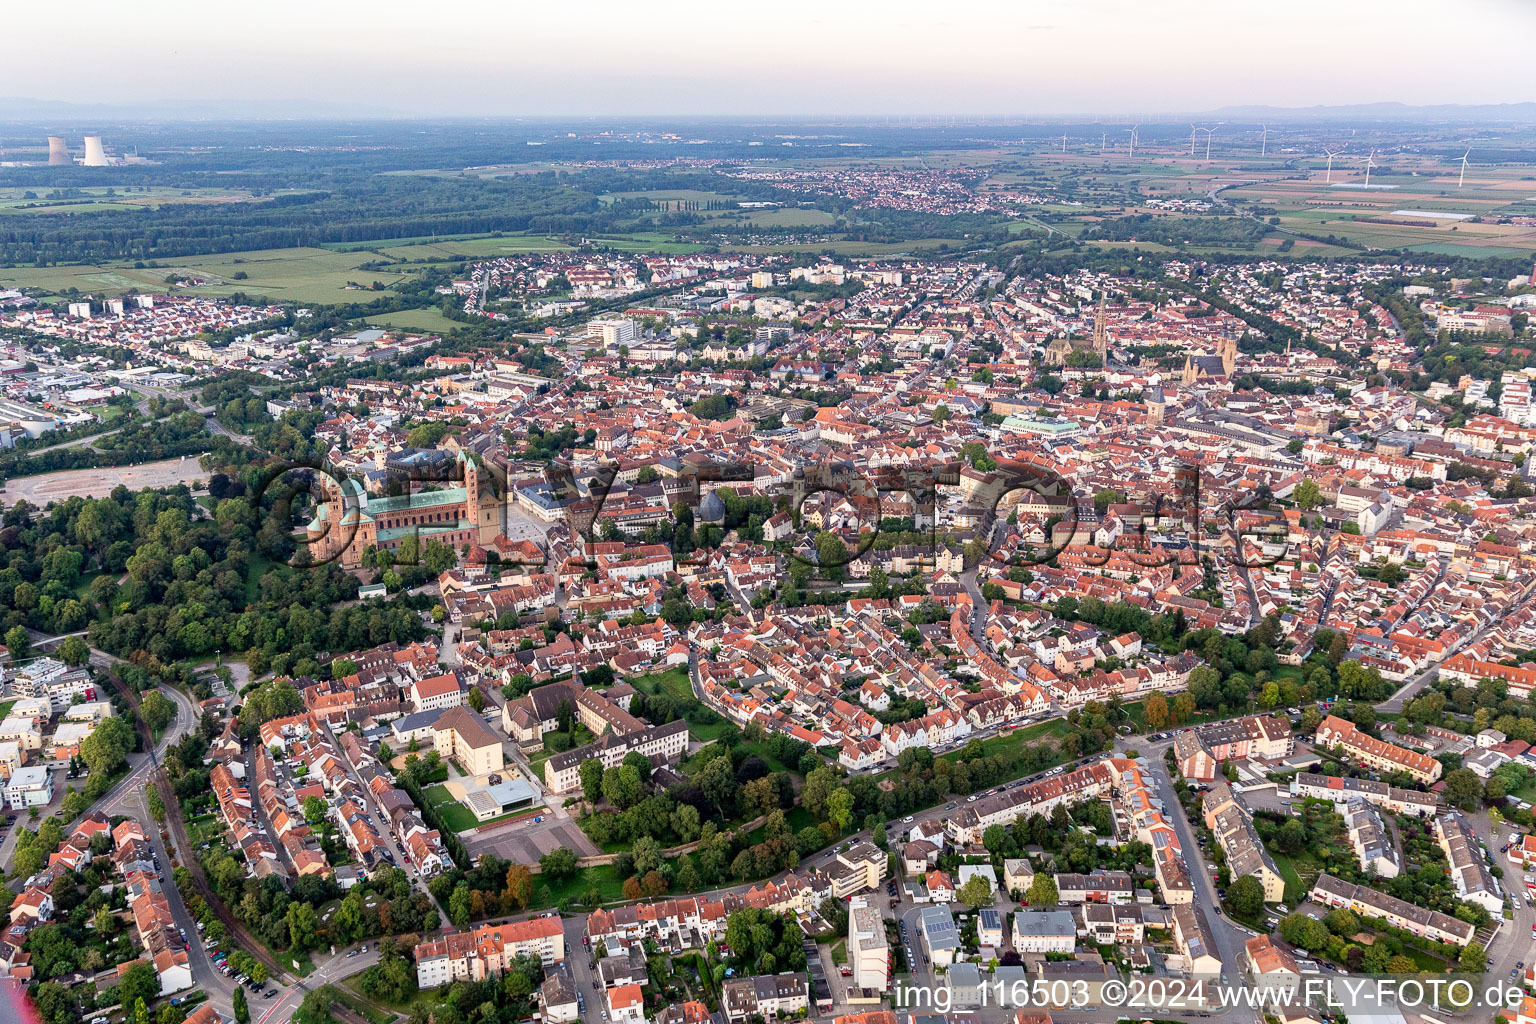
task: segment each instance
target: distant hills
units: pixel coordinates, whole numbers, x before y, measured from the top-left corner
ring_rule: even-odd
[[[307,121],[330,120],[456,120],[453,114],[429,116],[378,105],[295,98],[270,100],[190,99],[87,103],[20,97],[0,97],[4,123],[115,121]],[[1524,123],[1536,126],[1536,102],[1418,105],[1395,102],[1290,107],[1255,104],[1236,104],[1199,112],[1165,112],[1158,117],[1288,122],[1327,121]],[[861,120],[857,116],[822,114],[776,115],[777,122],[837,120],[846,123]],[[1104,116],[1086,113],[1048,115],[1019,111],[1015,115],[1026,119],[1073,122]],[[656,115],[671,120],[687,120],[693,117],[729,122],[760,120],[761,115],[734,117],[703,112],[692,116]],[[868,119],[875,123],[889,123],[889,117],[875,114]],[[647,121],[652,118],[614,116],[613,120]],[[467,120],[497,120],[481,115],[468,115]],[[527,116],[509,113],[507,119],[529,120]],[[550,120],[579,120],[578,115]]]
[[[1211,112],[1211,116],[1239,119],[1310,120],[1329,120],[1352,119],[1397,121],[1514,122],[1536,123],[1536,102],[1463,105],[1459,104],[1413,105],[1396,102],[1373,103],[1331,106],[1287,107],[1256,105],[1237,105],[1223,107]]]

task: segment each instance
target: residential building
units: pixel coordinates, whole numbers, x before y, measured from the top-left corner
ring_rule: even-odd
[[[1015,951],[1021,953],[1071,953],[1075,950],[1077,929],[1071,911],[1042,911],[1020,910],[1013,915],[1012,930],[1012,940]]]
[[[1347,908],[1364,917],[1378,919],[1422,937],[1464,946],[1471,941],[1476,931],[1475,925],[1442,913],[1419,907],[1371,888],[1343,881],[1325,873],[1319,876],[1309,897],[1327,906]]]
[[[1432,783],[1440,777],[1442,770],[1440,762],[1424,754],[1391,744],[1361,732],[1352,722],[1330,714],[1318,728],[1315,737],[1315,745],[1326,748],[1339,747],[1362,763],[1383,772],[1402,771],[1421,783]]]

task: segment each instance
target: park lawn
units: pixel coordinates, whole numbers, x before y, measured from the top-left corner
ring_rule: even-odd
[[[529,909],[543,909],[557,905],[563,900],[579,901],[588,889],[594,886],[600,891],[603,903],[619,902],[623,899],[622,889],[623,881],[617,874],[612,865],[598,865],[581,869],[573,876],[557,883],[552,883],[536,875],[535,904]],[[540,898],[547,892],[547,901]]]
[[[676,667],[665,672],[646,675],[630,681],[637,691],[648,694],[660,693],[686,700],[696,700],[686,667]],[[703,743],[711,742],[736,726],[722,716],[717,721],[706,726],[689,721],[689,733],[692,740]]]
[[[1046,738],[1059,738],[1068,734],[1071,730],[1064,719],[1057,718],[1016,729],[1012,732],[982,740],[983,756],[1014,757],[1022,747],[1034,741]],[[959,760],[964,751],[963,747],[940,756],[948,760]]]
[[[574,750],[592,743],[597,739],[586,726],[578,723],[575,731],[574,742],[566,750]],[[537,767],[553,755],[562,751],[552,749],[547,744],[534,754],[529,755],[530,766]]]
[[[13,706],[18,702],[15,698],[4,702],[0,702],[0,720],[8,715]]]
[[[245,597],[248,604],[253,604],[260,598],[260,581],[264,575],[271,571],[278,563],[259,551],[254,551],[249,557]]]
[[[703,743],[713,742],[726,732],[737,727],[722,715],[719,720],[711,724],[702,725],[691,722],[688,723],[690,736],[693,740]]]
[[[638,677],[630,682],[637,691],[649,694],[658,692],[681,698],[690,698],[694,697],[686,668],[678,667],[666,671]]]
[[[798,774],[798,766],[792,767],[785,765],[768,751],[766,742],[744,742],[735,745],[732,749],[744,751],[747,757],[756,756],[762,759],[772,771]],[[697,771],[700,766],[700,751],[682,765],[683,773],[690,775]]]

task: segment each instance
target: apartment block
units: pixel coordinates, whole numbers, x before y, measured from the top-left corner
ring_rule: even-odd
[[[1393,787],[1381,781],[1338,777],[1302,772],[1294,776],[1291,785],[1291,795],[1308,798],[1329,800],[1337,804],[1342,804],[1357,796],[1394,814],[1407,813],[1423,817],[1435,814],[1439,806],[1438,798],[1432,793]]]
[[[1452,810],[1435,818],[1435,830],[1440,847],[1447,855],[1451,876],[1460,897],[1484,907],[1492,914],[1502,914],[1504,901],[1502,892],[1483,855],[1483,848],[1466,818],[1460,812]]]
[[[1249,809],[1244,805],[1226,782],[1222,781],[1215,784],[1202,800],[1203,819],[1207,827],[1211,829],[1225,854],[1230,875],[1234,880],[1244,876],[1253,876],[1262,884],[1266,902],[1280,902],[1284,897],[1285,882],[1254,828]]]
[[[1402,870],[1401,858],[1376,807],[1360,796],[1353,796],[1342,808],[1340,812],[1345,822],[1351,844],[1363,870],[1384,878],[1396,877]]]
[[[466,931],[449,934],[439,939],[417,945],[415,952],[419,987],[426,990],[461,978],[478,981],[503,970],[507,962],[520,956],[537,956],[546,966],[565,959],[564,933],[560,917],[547,917],[497,926],[488,925]]]
[[[1315,745],[1327,748],[1339,747],[1363,764],[1383,772],[1403,771],[1418,781],[1426,784],[1436,781],[1443,772],[1440,762],[1426,755],[1372,737],[1358,730],[1354,724],[1331,714],[1318,728],[1315,737]]]
[[[889,950],[883,919],[877,907],[867,905],[855,906],[850,912],[847,946],[849,966],[852,970],[852,985],[857,988],[884,991],[889,985]]]
[[[1471,941],[1477,930],[1472,924],[1439,912],[1419,907],[1371,888],[1343,881],[1324,873],[1319,876],[1309,897],[1326,906],[1347,908],[1365,917],[1378,919],[1419,936],[1463,946]]]

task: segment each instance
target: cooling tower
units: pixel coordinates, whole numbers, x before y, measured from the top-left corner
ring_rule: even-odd
[[[65,139],[61,137],[48,137],[49,150],[48,165],[53,166],[68,165],[72,164],[72,159],[69,153]]]
[[[108,161],[103,148],[101,137],[97,136],[85,136],[85,154],[83,162],[85,166],[108,166]]]

